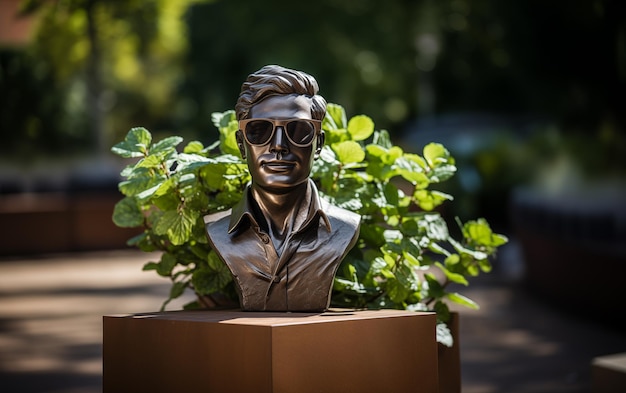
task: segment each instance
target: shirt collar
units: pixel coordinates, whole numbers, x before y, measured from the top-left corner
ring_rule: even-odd
[[[248,185],[240,202],[233,207],[230,219],[228,233],[232,233],[244,226],[246,222],[251,226],[256,228],[260,227],[254,215],[253,203],[251,194],[250,185]],[[308,210],[306,218],[300,227],[295,229],[294,234],[309,227],[317,219],[321,219],[329,233],[332,230],[330,222],[325,212],[323,211],[322,202],[319,196],[317,188],[312,180],[309,178],[305,199],[308,203]]]

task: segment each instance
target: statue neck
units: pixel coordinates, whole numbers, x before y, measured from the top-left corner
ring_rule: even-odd
[[[251,189],[253,197],[257,203],[261,213],[266,221],[270,236],[276,245],[281,244],[288,234],[294,230],[300,224],[306,220],[306,213],[309,211],[303,205],[308,202],[306,198],[309,185],[308,181],[298,185],[284,193],[279,193],[256,186],[253,183]]]

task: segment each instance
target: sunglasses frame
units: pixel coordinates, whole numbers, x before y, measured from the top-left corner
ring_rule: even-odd
[[[291,144],[298,147],[307,147],[311,145],[315,139],[316,136],[320,135],[322,120],[297,118],[281,119],[259,118],[251,118],[247,119],[239,120],[239,127],[245,139],[250,145],[257,146],[263,146],[269,143],[274,136],[277,127],[283,127],[284,134]],[[287,124],[294,121],[302,121],[311,122],[313,125],[315,130],[315,134],[311,141],[305,144],[302,144],[294,142],[286,131]],[[249,122],[258,120],[267,121],[273,125],[272,131],[267,141],[260,144],[252,143],[248,138],[245,129],[246,126]]]

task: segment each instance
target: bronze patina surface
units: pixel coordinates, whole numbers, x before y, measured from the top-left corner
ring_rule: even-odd
[[[325,311],[329,306],[334,276],[340,263],[358,239],[360,215],[329,204],[320,199],[316,186],[310,179],[311,168],[324,143],[324,133],[320,127],[326,111],[326,100],[318,94],[318,84],[313,77],[303,72],[270,64],[250,75],[244,83],[235,108],[240,125],[236,135],[241,155],[247,162],[252,178],[241,201],[227,214],[219,214],[205,217],[207,234],[212,247],[229,268],[236,284],[242,309],[250,311]]]

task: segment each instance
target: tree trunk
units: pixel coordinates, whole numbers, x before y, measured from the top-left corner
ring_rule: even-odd
[[[106,138],[104,124],[104,113],[101,103],[101,99],[103,87],[101,71],[101,56],[98,33],[95,20],[94,9],[96,7],[98,0],[89,0],[86,4],[85,8],[87,19],[87,32],[90,44],[90,50],[87,65],[86,79],[88,94],[87,99],[92,141],[98,157],[104,156],[106,149]]]

